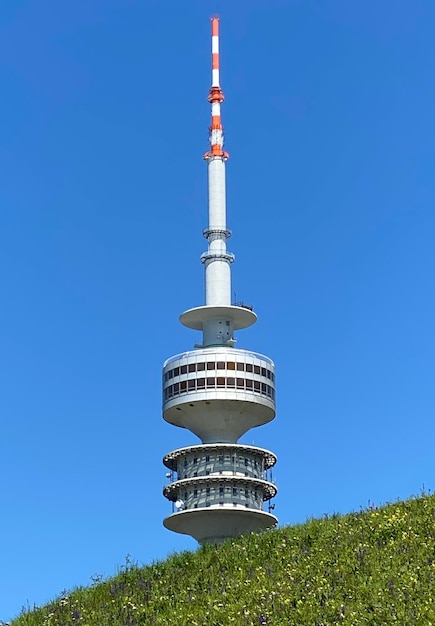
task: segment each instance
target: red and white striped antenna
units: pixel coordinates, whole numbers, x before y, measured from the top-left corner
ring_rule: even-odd
[[[223,150],[223,144],[224,140],[220,106],[224,99],[224,95],[220,85],[220,76],[219,72],[220,68],[219,47],[219,19],[216,15],[211,18],[212,36],[212,84],[208,96],[208,100],[212,106],[212,120],[210,128],[210,134],[209,138],[210,144],[210,151],[206,152],[204,156],[206,160],[213,156],[221,157],[225,159],[229,157],[228,153]]]

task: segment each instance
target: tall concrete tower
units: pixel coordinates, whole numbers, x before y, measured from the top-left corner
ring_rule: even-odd
[[[202,332],[202,344],[195,344],[195,349],[172,357],[165,362],[163,368],[163,418],[171,424],[190,430],[201,440],[200,444],[178,449],[167,454],[162,461],[168,469],[169,482],[162,493],[173,503],[172,514],[165,518],[164,524],[169,530],[190,535],[201,543],[217,543],[231,537],[276,526],[277,518],[269,511],[262,510],[264,503],[276,495],[277,489],[271,479],[271,468],[276,464],[276,456],[268,450],[254,446],[237,443],[240,437],[252,428],[268,423],[275,418],[275,374],[273,362],[267,357],[251,351],[236,348],[234,332],[251,326],[258,318],[249,306],[231,303],[231,265],[235,256],[227,250],[226,243],[231,234],[226,223],[225,165],[229,154],[223,150],[223,131],[220,110],[224,98],[219,79],[219,19],[212,17],[212,85],[207,99],[211,104],[210,150],[204,155],[208,168],[208,225],[202,233],[208,242],[208,249],[200,256],[205,268],[205,305],[186,310],[180,317],[180,322],[188,328]]]

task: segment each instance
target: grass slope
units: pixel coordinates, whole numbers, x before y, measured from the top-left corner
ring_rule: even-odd
[[[239,539],[217,547],[211,546],[173,556],[164,562],[141,568],[128,563],[116,577],[87,588],[80,588],[46,606],[21,615],[11,626],[66,626],[213,625],[222,626],[233,624],[238,626],[263,624],[289,626],[375,625],[426,626],[435,625],[435,496],[424,495],[419,498],[345,516],[334,516]]]

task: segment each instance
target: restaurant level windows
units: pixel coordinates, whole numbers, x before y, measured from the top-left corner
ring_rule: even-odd
[[[195,379],[195,378],[183,380],[178,383],[165,387],[163,391],[163,398],[165,402],[170,398],[177,395],[195,391],[196,389],[200,391],[206,389],[215,389],[216,387],[220,389],[234,389],[252,391],[256,392],[273,399],[275,398],[275,389],[270,385],[249,379],[219,376],[218,378],[212,377]]]
[[[235,370],[235,363],[233,362],[228,362],[227,365],[227,369],[230,370]]]
[[[217,369],[225,369],[225,362],[217,362]]]
[[[182,381],[178,385],[177,382],[174,386],[173,394],[185,393],[187,384],[187,390],[194,390],[196,385],[197,389],[204,389],[206,384],[208,388],[224,388],[233,389],[235,388],[243,390],[246,385],[246,390],[250,391],[254,390],[256,393],[260,393],[274,399],[275,395],[274,388],[266,384],[259,381],[254,381],[250,379],[236,378],[230,377],[226,378],[222,377],[208,377],[207,379],[201,378],[194,380]],[[164,392],[171,396],[171,386],[169,386]]]
[[[213,362],[207,362],[207,370],[214,370],[215,368],[215,363]]]
[[[181,368],[177,367],[173,369],[174,373],[174,376],[179,376],[180,370],[180,369]]]
[[[198,362],[196,367],[198,372],[199,371],[204,371],[205,369],[205,363],[203,362],[199,363]]]
[[[264,378],[265,377],[267,376],[267,372],[266,368],[262,367],[261,370],[261,374]]]
[[[206,462],[209,462],[210,460],[210,456],[208,455],[207,454],[205,458]]]
[[[196,371],[196,364],[189,364],[188,367],[188,372],[191,373]]]
[[[168,373],[168,378],[171,379],[173,378],[173,370],[170,370]]]
[[[262,374],[261,373],[261,368],[257,365],[255,365],[254,368],[254,373],[258,375]]]
[[[237,370],[240,371],[244,371],[245,369],[245,364],[243,363],[239,363],[238,361],[237,366]]]
[[[180,367],[180,374],[186,374],[187,372],[187,365],[184,365]]]
[[[252,364],[247,363],[246,366],[246,372],[251,372],[251,373],[253,372],[253,368]]]

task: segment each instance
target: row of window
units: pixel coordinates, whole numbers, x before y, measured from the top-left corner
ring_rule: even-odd
[[[197,497],[205,491],[206,497],[213,495],[218,495],[221,497],[243,497],[248,498],[251,496],[257,501],[259,498],[258,490],[252,490],[234,487],[225,487],[213,488],[207,487],[204,489],[195,489],[192,491],[184,491],[184,500],[187,500],[188,496],[193,495],[193,497]]]
[[[271,385],[254,380],[241,378],[227,377],[209,377],[205,378],[191,379],[172,384],[164,389],[163,396],[164,401],[181,394],[197,391],[202,391],[212,389],[234,389],[252,392],[264,395],[274,400],[275,398],[275,390]]]
[[[236,362],[231,361],[227,362],[223,361],[214,362],[210,362],[191,363],[191,364],[179,366],[167,371],[164,375],[164,382],[166,382],[174,377],[185,374],[204,371],[219,370],[240,371],[257,374],[269,379],[274,383],[275,376],[273,371],[265,367],[261,367],[250,363]]]
[[[248,467],[251,463],[256,469],[259,463],[257,459],[258,458],[236,457],[233,455],[222,455],[215,456],[205,455],[205,457],[193,457],[193,465],[197,465],[199,460],[200,463],[205,460],[206,464],[217,459],[219,464],[222,464],[226,461],[234,466],[237,462],[237,465],[242,466]],[[190,459],[186,456],[183,461],[183,467],[187,467],[190,463]]]
[[[242,506],[239,503],[235,502],[233,502],[233,507],[235,507]],[[222,507],[226,504],[224,502],[220,501],[218,505]],[[206,502],[205,505],[205,507],[210,507],[211,505],[211,503],[210,502]],[[198,505],[198,503],[195,503],[193,507],[194,508],[199,508]],[[249,508],[249,503],[245,503],[245,508]]]
[[[198,475],[198,471],[193,472],[193,474],[183,473],[178,472],[178,479],[185,479],[193,477],[210,476],[212,473],[209,469],[204,471],[200,471]],[[217,472],[213,472],[213,475],[217,473],[222,476],[224,471],[220,470]],[[244,472],[244,474],[247,478],[249,476],[249,472]],[[233,471],[233,475],[238,475],[238,473],[234,472]],[[260,478],[260,475],[256,476]]]

